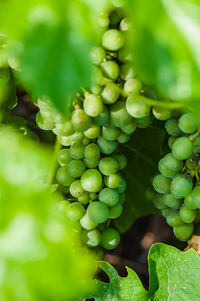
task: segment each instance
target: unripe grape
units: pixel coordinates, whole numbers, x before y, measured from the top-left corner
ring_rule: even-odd
[[[166,217],[165,218],[174,210],[171,208],[167,207],[162,209],[161,210],[162,216]]]
[[[72,143],[72,136],[57,136],[57,139],[60,144],[64,146],[70,146]]]
[[[69,174],[69,175],[75,178],[80,177],[84,172],[86,168],[84,162],[81,160],[71,160],[67,165],[67,170]]]
[[[129,63],[133,61],[133,57],[131,52],[125,47],[121,48],[118,52],[118,59],[123,63]]]
[[[113,127],[107,127],[103,126],[102,130],[102,134],[104,138],[110,141],[114,141],[115,140],[120,136],[121,132],[119,128]]]
[[[87,213],[89,218],[96,223],[103,223],[108,219],[109,215],[109,211],[107,207],[104,203],[97,201],[92,201],[94,202],[90,203],[87,209]]]
[[[126,103],[126,108],[128,112],[132,117],[137,118],[142,118],[148,116],[150,112],[150,107],[147,103],[146,105],[146,99],[144,96],[138,95],[131,95],[127,98]]]
[[[142,85],[140,81],[136,78],[132,78],[130,79],[129,79],[125,82],[124,87],[124,93],[127,97],[128,96],[133,93],[139,93],[142,87]]]
[[[101,234],[101,245],[106,249],[110,250],[114,249],[118,245],[120,241],[120,236],[116,229],[111,228],[107,228],[103,230]]]
[[[108,122],[110,115],[110,114],[107,108],[104,106],[103,110],[98,116],[93,118],[93,122],[95,125],[102,126],[106,123]]]
[[[153,182],[153,186],[154,188],[157,192],[162,194],[169,193],[170,189],[171,180],[168,178],[167,178],[160,174],[159,174],[155,176]]]
[[[90,230],[91,230],[97,227],[98,224],[93,221],[88,217],[87,213],[85,213],[83,217],[80,219],[80,223],[83,229]]]
[[[182,174],[178,174],[172,181],[170,188],[171,192],[175,197],[180,198],[185,197],[192,192],[193,183],[191,177]]]
[[[120,90],[117,84],[113,83],[108,83],[104,88],[101,94],[102,98],[104,103],[108,104],[112,104],[116,102],[118,99],[120,94]]]
[[[172,148],[172,153],[175,158],[179,160],[184,160],[188,158],[192,155],[193,149],[193,144],[188,137],[179,137],[181,138],[177,138],[175,142],[173,143]]]
[[[127,143],[130,139],[130,135],[126,135],[125,133],[121,133],[119,137],[118,138],[118,142],[122,144]]]
[[[182,241],[186,241],[191,237],[193,230],[194,229],[193,224],[185,224],[183,225],[177,226],[173,228],[174,235],[180,240]]]
[[[196,210],[190,209],[184,205],[180,208],[179,214],[182,221],[186,223],[192,223],[195,219],[196,214]]]
[[[121,128],[121,129],[125,134],[129,135],[131,134],[136,130],[137,124],[135,120],[132,120],[132,121]]]
[[[179,127],[183,133],[190,134],[195,133],[193,132],[197,131],[199,125],[199,121],[196,118],[193,113],[189,112],[184,114],[180,117],[178,122],[179,126]]]
[[[94,230],[86,231],[88,230],[83,230],[81,234],[81,239],[83,243],[89,247],[95,248],[94,247],[98,246],[101,240],[101,235],[98,229],[92,229]]]
[[[163,158],[159,161],[158,168],[161,174],[165,176],[166,177],[172,177],[172,178],[180,171],[183,166],[183,162],[174,158],[172,154],[170,153]]]
[[[151,113],[150,114],[142,118],[139,118],[135,121],[137,121],[137,126],[140,128],[145,128],[149,127],[152,123],[153,121],[153,117]]]
[[[167,217],[166,220],[169,225],[173,227],[175,226],[179,226],[184,224],[184,223],[180,217],[179,214],[178,210],[174,210],[170,212]]]
[[[102,43],[103,47],[111,51],[116,51],[123,47],[124,43],[125,43],[125,39],[123,33],[115,29],[110,29],[105,32],[102,38]]]
[[[102,177],[99,171],[95,169],[89,169],[82,174],[81,179],[81,184],[84,190],[91,192],[96,192],[100,191],[102,183]]]
[[[126,181],[122,176],[120,182],[120,183],[118,187],[117,186],[117,190],[120,194],[124,192],[125,191],[127,186]]]
[[[112,125],[118,127],[122,127],[131,122],[132,120],[131,116],[128,113],[125,106],[125,102],[121,101],[118,101],[118,102],[111,106],[110,115],[110,121]]]
[[[88,161],[93,161],[97,160],[95,161],[99,160],[100,156],[100,149],[98,145],[94,143],[92,143],[90,144],[85,147],[84,154],[85,159],[90,160]]]
[[[86,137],[88,137],[90,139],[95,139],[99,137],[101,130],[100,126],[96,125],[91,125],[84,133]]]
[[[120,30],[125,31],[129,31],[131,29],[131,25],[130,21],[126,18],[125,18],[121,20],[120,25]]]
[[[106,54],[105,55],[105,50],[101,47],[99,46],[95,46],[97,47],[93,47],[91,51],[90,56],[92,63],[96,65],[100,65],[101,63],[104,59]]]
[[[200,151],[200,136],[199,136],[195,138],[194,143],[194,147],[193,151],[194,153],[198,153],[199,155]]]
[[[97,167],[99,163],[99,159],[95,160],[89,160],[85,158],[84,157],[84,162],[87,168],[96,168]]]
[[[109,188],[105,188],[102,190],[101,191],[99,195],[99,201],[100,201],[104,203],[109,207],[113,207],[114,206],[118,203],[119,199],[119,192],[118,194],[117,190]]]
[[[116,204],[116,205],[110,208],[109,209],[109,218],[111,219],[115,219],[119,217],[122,213],[123,209],[122,205],[119,203]]]
[[[82,195],[78,197],[78,201],[84,205],[88,204],[89,202],[89,193],[88,192],[84,192],[84,194],[82,194]]]
[[[115,80],[118,78],[119,74],[119,68],[118,64],[114,61],[107,61],[102,63],[101,63],[100,67],[102,72],[104,76],[110,80],[116,81]]]
[[[196,205],[196,208],[200,208],[200,185],[199,185],[195,187],[192,192],[192,201],[195,207]]]
[[[190,209],[197,209],[197,207],[194,202],[192,197],[192,193],[191,193],[187,195],[184,200],[184,204]]]
[[[65,123],[56,123],[56,127],[52,130],[56,135],[64,136],[68,136],[72,135],[74,131],[73,128],[73,127],[70,121],[66,121]]]
[[[102,87],[99,85],[95,84],[90,88],[92,89],[90,89],[92,93],[96,95],[100,95],[102,91]]]
[[[173,136],[171,136],[168,140],[168,145],[172,150],[172,146],[174,142],[175,142],[177,138]]]
[[[165,123],[165,128],[168,134],[175,137],[179,136],[181,133],[181,131],[178,125],[178,120],[175,118],[172,118],[168,119]]]
[[[134,70],[132,66],[129,64],[122,64],[120,67],[120,77],[125,81],[126,81],[134,77],[136,76],[134,75],[136,75]]]
[[[180,208],[181,204],[182,204],[182,200],[180,199],[175,198],[172,194],[168,193],[169,194],[164,194],[163,196],[163,200],[165,205],[171,208],[176,209]]]
[[[70,154],[69,149],[63,148],[65,149],[61,149],[58,153],[58,154],[57,158],[60,165],[63,165],[67,164],[71,159],[72,161],[72,158]]]
[[[84,131],[90,126],[91,122],[91,120],[89,116],[87,116],[83,109],[78,109],[73,111],[71,119],[72,124],[75,131]]]
[[[97,199],[97,194],[93,192],[94,193],[90,193],[89,196],[90,200],[92,200],[92,201],[96,199]]]
[[[157,195],[153,202],[155,207],[158,209],[161,209],[159,210],[166,208],[166,205],[164,201],[164,195]]]
[[[101,96],[98,96],[93,94],[89,94],[85,99],[83,105],[85,111],[88,116],[95,117],[99,115],[103,110],[103,103],[100,97]]]
[[[55,127],[55,123],[53,122],[49,122],[43,119],[43,117],[41,115],[40,110],[36,115],[36,123],[40,129],[46,130],[50,130],[54,128]]]
[[[168,109],[160,107],[154,107],[152,111],[154,116],[155,116],[156,119],[161,120],[166,120],[170,118],[171,116],[171,111]]]
[[[119,169],[120,170],[124,169],[127,165],[127,159],[125,155],[123,154],[116,154],[113,156],[114,158],[118,163]]]
[[[71,137],[71,144],[79,143],[83,141],[84,137],[84,134],[81,132],[75,132]]]
[[[71,184],[69,190],[70,188],[70,193],[72,196],[77,198],[81,196],[85,193],[84,189],[82,188],[80,180],[77,180],[75,181]]]
[[[109,175],[107,176],[114,174],[118,171],[119,166],[117,161],[113,158],[111,157],[104,157],[104,158],[100,160],[99,165],[99,169],[103,175]]]
[[[104,177],[104,181],[106,186],[110,188],[116,188],[120,185],[121,179],[121,178],[120,174],[116,173],[118,174],[114,174],[107,176]]]
[[[114,152],[117,146],[117,142],[115,141],[110,141],[101,136],[100,136],[97,141],[98,144],[100,148],[102,153],[105,154],[110,154]]]
[[[67,170],[67,167],[65,166],[63,166],[59,168],[57,172],[56,177],[58,183],[64,186],[68,186],[72,184],[71,183],[76,179],[70,175]]]
[[[84,153],[85,147],[83,144],[84,143],[75,143],[70,147],[69,152],[70,154],[73,159],[82,159],[84,157]]]
[[[81,203],[77,202],[75,202],[73,203],[68,206],[67,206],[66,210],[66,214],[68,218],[72,221],[76,221],[80,220],[83,215],[85,211],[84,207]]]

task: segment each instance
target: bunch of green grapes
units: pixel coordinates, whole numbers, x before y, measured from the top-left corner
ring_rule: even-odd
[[[81,232],[81,238],[84,244],[94,248],[100,245],[106,249],[112,249],[116,247],[120,240],[119,234],[111,222],[122,214],[125,198],[126,182],[121,172],[127,163],[126,157],[119,152],[118,146],[129,141],[132,133],[138,128],[148,127],[152,121],[152,116],[149,105],[147,105],[145,97],[141,95],[142,86],[136,75],[132,65],[132,57],[127,45],[127,37],[130,30],[130,24],[127,18],[123,16],[122,8],[116,8],[101,18],[104,29],[100,45],[93,48],[91,52],[91,60],[93,64],[93,80],[89,91],[81,90],[74,99],[71,116],[68,120],[52,106],[50,101],[43,99],[38,100],[39,111],[36,118],[37,123],[40,128],[46,130],[52,130],[56,135],[62,147],[58,154],[58,162],[60,167],[57,171],[56,180],[63,192],[65,198],[64,205],[67,217],[73,222],[76,229]]]
[[[165,217],[168,224],[173,227],[174,234],[180,241],[187,241],[191,236],[193,232],[198,231],[200,220],[200,183],[199,179],[200,173],[200,145],[199,122],[195,116],[190,111],[178,117],[170,117],[165,123],[165,128],[168,134],[171,136],[168,141],[171,152],[165,156],[159,161],[158,168],[160,173],[155,176],[153,183],[154,188],[158,193],[158,195],[154,202],[156,207],[162,211],[162,215]]]

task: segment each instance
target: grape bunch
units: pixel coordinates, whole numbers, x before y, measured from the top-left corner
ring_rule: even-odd
[[[158,195],[154,202],[155,206],[160,209],[168,224],[173,227],[173,232],[178,239],[182,241],[187,241],[191,236],[193,232],[199,232],[200,220],[200,168],[200,143],[199,122],[194,114],[190,112],[187,112],[178,117],[170,117],[165,123],[165,128],[170,137],[168,141],[168,144],[171,151],[159,161],[158,168],[160,173],[156,175],[153,181],[154,188],[158,193]]]
[[[113,225],[112,221],[120,216],[123,210],[123,204],[125,200],[126,181],[121,172],[127,164],[127,158],[119,152],[119,144],[128,142],[133,132],[139,127],[147,127],[152,121],[150,106],[145,103],[145,97],[140,94],[142,86],[133,69],[131,54],[127,50],[126,38],[131,26],[120,8],[111,11],[103,20],[104,32],[102,36],[101,44],[93,48],[91,52],[91,59],[93,66],[93,73],[92,84],[89,91],[82,89],[74,96],[70,120],[65,117],[54,108],[48,99],[38,99],[39,112],[36,117],[36,122],[41,129],[53,131],[62,147],[58,154],[58,162],[60,166],[57,171],[56,180],[65,198],[63,205],[66,211],[66,215],[80,233],[83,243],[89,247],[94,248],[100,245],[106,249],[114,249],[120,241],[120,235]]]

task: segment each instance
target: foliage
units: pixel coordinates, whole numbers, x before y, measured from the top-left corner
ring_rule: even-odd
[[[183,253],[175,248],[164,244],[156,244],[150,249],[149,256],[149,272],[150,280],[149,291],[146,291],[143,286],[136,273],[131,269],[127,267],[128,277],[120,277],[112,266],[106,262],[100,262],[99,267],[107,274],[110,279],[110,282],[106,284],[99,281],[96,281],[98,285],[98,291],[91,297],[94,297],[96,301],[101,301],[105,300],[109,301],[113,300],[133,301],[139,300],[143,301],[158,300],[168,301],[177,300],[189,300],[194,301],[198,300],[200,293],[199,280],[200,258],[194,250],[190,250],[184,253]]]

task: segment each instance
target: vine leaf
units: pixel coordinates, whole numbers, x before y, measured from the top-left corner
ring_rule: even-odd
[[[152,177],[158,172],[157,165],[158,162],[161,157],[161,149],[165,136],[165,131],[157,127],[153,127],[145,129],[137,129],[133,134],[130,142],[122,147],[122,152],[126,155],[128,160],[128,164],[124,172],[125,177],[127,181],[127,187],[126,198],[123,209],[123,214],[115,222],[116,227],[118,228],[120,232],[124,232],[128,230],[132,224],[138,217],[153,213],[157,211],[153,203],[154,193],[151,182]]]
[[[161,243],[157,243],[151,247],[148,260],[149,262],[149,268],[150,280],[149,291],[145,290],[141,282],[135,272],[127,267],[128,277],[120,277],[112,266],[106,262],[100,262],[99,267],[107,274],[110,279],[110,283],[104,283],[100,281],[96,281],[98,288],[96,292],[92,297],[94,297],[96,301],[139,301],[152,301],[150,300],[159,301],[176,301],[180,300],[187,301],[198,301],[200,297],[200,288],[199,284],[200,280],[200,259],[195,250],[191,249],[184,253],[173,247]]]

